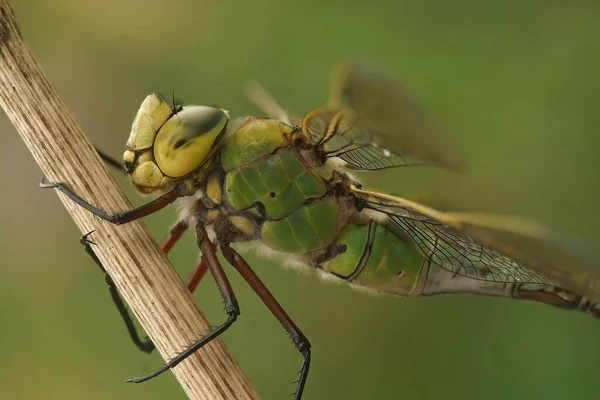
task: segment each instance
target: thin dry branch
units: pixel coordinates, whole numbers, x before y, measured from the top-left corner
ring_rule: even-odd
[[[83,198],[109,212],[127,209],[131,206],[107,171],[99,157],[32,55],[22,39],[8,0],[0,0],[0,103],[50,182],[64,182]],[[83,234],[96,229],[92,240],[98,244],[93,248],[125,299],[165,359],[171,358],[209,330],[209,324],[183,283],[142,222],[136,222],[121,226],[115,226],[96,218],[57,191],[61,200]],[[174,368],[173,372],[190,399],[259,399],[258,395],[222,342],[217,339]]]

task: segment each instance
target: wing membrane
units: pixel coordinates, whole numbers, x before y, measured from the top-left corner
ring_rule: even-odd
[[[449,227],[435,221],[420,218],[416,219],[403,217],[387,212],[389,218],[408,234],[428,257],[432,263],[459,275],[482,281],[557,284],[549,279],[494,250],[479,244],[466,235]]]
[[[581,251],[552,235],[547,228],[528,220],[516,218],[482,214],[454,213],[443,213],[405,199],[374,192],[363,191],[355,188],[354,193],[363,200],[366,207],[385,214],[396,227],[406,232],[415,242],[432,263],[456,274],[479,280],[499,282],[537,283],[557,285],[589,297],[594,300],[600,299],[600,289],[596,283],[599,278],[599,263]]]
[[[460,162],[456,156],[451,153],[448,141],[431,122],[424,112],[404,89],[395,82],[382,74],[356,65],[344,65],[336,70],[331,84],[329,104],[306,115],[302,125],[306,134],[311,138],[314,144],[321,146],[329,157],[339,157],[354,168],[366,170],[376,170],[400,166],[434,164],[460,169]]]
[[[404,166],[425,165],[432,164],[423,161],[409,154],[395,154],[384,148],[368,144],[367,145],[353,144],[335,152],[329,153],[329,157],[338,157],[355,168],[371,171]]]
[[[245,96],[258,107],[266,116],[284,121],[286,123],[293,125],[299,125],[302,120],[296,116],[292,115],[282,107],[278,103],[258,82],[250,81],[244,87]]]

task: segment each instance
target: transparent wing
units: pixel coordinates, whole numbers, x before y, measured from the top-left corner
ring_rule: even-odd
[[[324,107],[308,113],[302,123],[303,130],[313,144],[321,147],[327,157],[338,157],[355,169],[372,170],[412,165],[436,164],[459,169],[461,164],[457,156],[451,152],[448,140],[431,122],[425,113],[404,89],[391,79],[378,72],[354,65],[343,65],[335,71],[331,84],[329,103]]]
[[[391,220],[395,223],[411,237],[433,264],[437,265],[456,274],[474,279],[486,281],[555,284],[555,282],[492,249],[478,243],[468,236],[448,226],[414,213],[409,216],[401,216],[386,211]]]
[[[459,275],[479,280],[499,282],[537,283],[556,285],[589,297],[594,300],[600,299],[600,288],[597,283],[600,279],[600,263],[580,249],[570,245],[563,239],[559,240],[545,227],[527,219],[481,214],[457,213],[443,213],[405,199],[374,192],[369,192],[354,188],[353,192],[362,200],[365,207],[386,214],[395,227],[405,231],[415,242],[433,264]]]
[[[264,112],[267,117],[278,119],[292,125],[298,125],[301,123],[301,119],[287,112],[258,82],[252,81],[248,81],[243,88],[246,96],[251,101],[262,111]]]
[[[329,152],[327,157],[338,157],[354,168],[369,171],[405,166],[423,165],[432,164],[423,161],[409,154],[398,154],[392,153],[388,150],[372,144],[360,145],[362,144],[352,144],[354,145],[345,147],[341,150]]]

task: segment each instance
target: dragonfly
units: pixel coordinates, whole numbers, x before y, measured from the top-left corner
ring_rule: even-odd
[[[230,118],[229,111],[217,107],[171,104],[155,93],[146,97],[136,115],[121,163],[99,151],[105,162],[124,171],[141,194],[159,193],[159,197],[139,207],[110,214],[77,195],[66,184],[41,182],[43,188],[55,188],[98,217],[116,224],[124,224],[159,211],[171,203],[180,210],[180,217],[160,246],[167,253],[188,228],[193,230],[202,256],[187,283],[192,293],[208,270],[213,276],[225,303],[226,319],[156,371],[128,380],[139,384],[170,369],[229,328],[239,316],[239,306],[232,287],[217,256],[218,251],[248,283],[287,332],[303,359],[294,395],[297,400],[302,397],[311,361],[311,344],[236,248],[248,243],[273,256],[283,256],[286,262],[317,270],[321,275],[366,289],[404,297],[443,294],[473,294],[535,301],[600,317],[600,287],[596,284],[599,264],[580,249],[542,225],[524,218],[479,213],[443,212],[411,199],[365,189],[351,172],[426,165],[460,170],[462,163],[449,150],[447,138],[406,90],[385,74],[361,65],[345,64],[334,70],[328,103],[298,118],[285,110],[258,84],[250,85],[248,95],[267,116]],[[94,253],[89,233],[80,239],[87,252],[103,270],[112,297],[136,346],[149,354],[155,347],[149,338],[141,339],[113,282]]]

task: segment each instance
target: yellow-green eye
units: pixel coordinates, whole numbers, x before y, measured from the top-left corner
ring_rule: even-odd
[[[154,153],[155,161],[164,174],[173,177],[181,177],[197,169],[205,160],[213,147],[221,137],[225,130],[228,120],[228,116],[226,112],[217,108],[202,106],[189,106],[170,118],[159,131],[154,142]]]

